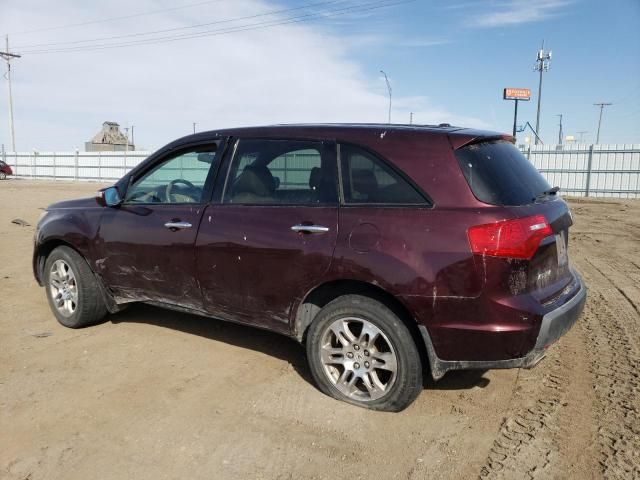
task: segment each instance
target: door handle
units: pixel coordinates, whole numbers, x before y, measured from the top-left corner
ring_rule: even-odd
[[[318,225],[309,225],[299,224],[291,227],[291,230],[298,233],[317,234],[321,234],[329,232],[329,227]]]
[[[165,223],[164,226],[169,229],[174,230],[185,229],[192,228],[192,224],[188,222],[178,221],[172,221]]]

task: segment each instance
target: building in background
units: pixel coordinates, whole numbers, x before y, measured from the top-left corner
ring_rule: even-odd
[[[100,132],[93,137],[91,141],[85,143],[85,151],[89,152],[98,151],[132,151],[136,149],[133,143],[129,141],[128,136],[121,132],[119,124],[115,122],[104,121]]]

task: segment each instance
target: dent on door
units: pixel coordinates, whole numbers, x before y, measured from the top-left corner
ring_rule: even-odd
[[[193,249],[197,227],[202,211],[202,206],[170,205],[147,206],[125,205],[118,209],[106,209],[102,219],[100,231],[102,257],[96,262],[98,271],[121,300],[147,300],[175,304],[201,310],[202,306],[201,297],[194,273],[194,254]]]
[[[221,206],[209,206],[205,211],[196,244],[196,267],[203,294],[205,307],[213,315],[288,332],[292,305],[317,283],[329,269],[337,234],[337,207],[234,206]]]

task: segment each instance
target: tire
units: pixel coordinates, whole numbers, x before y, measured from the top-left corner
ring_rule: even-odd
[[[102,297],[99,284],[85,259],[77,252],[69,247],[61,246],[53,250],[47,258],[44,268],[45,287],[50,307],[59,322],[63,325],[70,328],[79,328],[100,322],[108,313]]]
[[[0,172],[0,180],[4,180],[8,177],[7,176],[5,172]]]
[[[320,390],[330,396],[348,403],[369,409],[395,412],[403,410],[413,402],[423,388],[422,365],[417,347],[406,325],[385,305],[373,299],[358,295],[345,295],[334,300],[321,309],[309,328],[306,341],[307,357],[312,375]]]

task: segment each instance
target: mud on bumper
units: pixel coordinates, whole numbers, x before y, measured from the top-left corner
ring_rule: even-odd
[[[586,301],[587,290],[582,279],[578,273],[574,272],[576,279],[580,286],[577,292],[568,302],[556,309],[544,315],[535,346],[527,355],[523,357],[505,360],[477,361],[466,361],[444,360],[438,358],[425,325],[418,325],[424,341],[432,375],[435,381],[442,378],[448,370],[483,369],[532,368],[545,356],[547,347],[555,342],[561,337],[575,324],[583,309]]]

